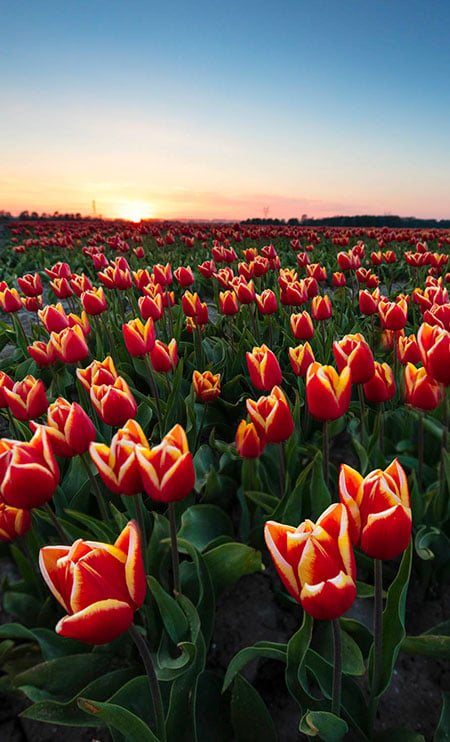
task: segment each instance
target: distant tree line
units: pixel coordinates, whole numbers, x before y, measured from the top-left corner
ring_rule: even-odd
[[[411,216],[407,217],[403,217],[387,214],[389,215],[361,215],[349,216],[339,215],[330,217],[316,218],[303,215],[300,219],[295,217],[287,220],[274,218],[250,218],[242,222],[243,224],[301,226],[308,226],[315,227],[319,226],[340,227],[378,227],[401,228],[418,228],[425,229],[430,228],[450,229],[450,219],[424,219]]]

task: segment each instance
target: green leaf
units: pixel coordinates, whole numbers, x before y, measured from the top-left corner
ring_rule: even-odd
[[[115,540],[116,536],[113,530],[103,523],[103,521],[75,510],[65,509],[65,513],[70,517],[86,526],[90,532],[96,539],[100,539],[104,543],[111,543]]]
[[[108,725],[125,735],[127,742],[160,742],[144,721],[123,707],[111,703],[101,702],[85,698],[78,698],[78,704],[79,708],[98,719],[100,719]]]
[[[262,492],[254,490],[244,490],[244,495],[252,502],[261,507],[263,511],[269,515],[272,515],[274,510],[280,503],[279,498],[269,494]]]
[[[157,655],[157,660],[155,663],[155,670],[158,680],[166,682],[173,680],[183,673],[188,669],[195,659],[196,653],[196,646],[191,642],[181,642],[177,645],[180,651],[179,657],[173,658],[170,653],[166,636],[163,635]]]
[[[349,675],[356,676],[360,676],[364,674],[365,670],[364,662],[361,650],[355,640],[341,627],[342,657],[342,672]],[[334,662],[334,645],[332,632],[331,621],[323,621],[318,624],[315,631],[312,645],[331,666]]]
[[[224,589],[235,583],[238,579],[244,575],[250,574],[262,570],[261,553],[247,545],[235,542],[223,544],[205,553],[203,557],[211,576],[216,596]]]
[[[214,505],[202,504],[204,505],[193,505],[183,512],[181,519],[181,527],[178,532],[178,536],[189,541],[201,552],[217,537],[222,535],[233,536],[233,528],[231,520],[225,511]]]
[[[254,660],[262,657],[286,662],[287,658],[287,645],[273,642],[261,641],[251,646],[240,650],[231,660],[227,668],[223,684],[223,692],[227,689],[237,674],[241,669]]]
[[[308,736],[317,736],[325,742],[340,742],[348,731],[348,724],[341,718],[332,713],[324,711],[307,711],[300,721],[299,731]]]
[[[185,615],[179,606],[176,600],[163,590],[155,578],[149,575],[147,578],[147,584],[157,604],[165,628],[174,643],[178,643],[187,637],[188,625]]]
[[[110,670],[116,661],[112,655],[106,654],[82,653],[84,654],[67,655],[40,663],[29,669],[16,675],[15,682],[17,686],[26,685],[31,685],[44,690],[55,697],[64,697],[69,698],[89,681]]]
[[[365,448],[361,444],[356,437],[352,437],[352,444],[358,456],[359,460],[359,469],[360,473],[364,476],[368,470],[369,462],[369,458]]]
[[[438,725],[433,738],[433,742],[449,742],[450,738],[450,693],[447,692],[442,693],[443,701],[442,709]]]
[[[277,742],[277,737],[273,721],[262,698],[249,682],[241,676],[237,675],[234,682],[231,703],[231,719],[237,742]]]
[[[450,636],[446,636],[426,634],[414,636],[406,636],[401,643],[401,651],[411,654],[446,659],[450,659]]]
[[[67,702],[48,700],[35,703],[21,713],[21,717],[54,724],[73,726],[99,726],[100,721],[88,719],[78,706],[77,702],[80,695],[98,700],[106,700],[127,681],[134,675],[134,668],[126,668],[113,671],[104,675],[90,683]]]
[[[375,742],[396,742],[425,742],[425,737],[421,734],[402,728],[389,728],[375,735]]]
[[[300,706],[313,704],[316,705],[318,699],[310,695],[306,674],[305,663],[312,636],[313,618],[304,611],[302,624],[300,628],[291,638],[287,646],[287,660],[285,676],[286,685],[290,693]]]
[[[312,519],[315,520],[331,505],[331,495],[323,477],[322,462],[323,456],[321,451],[318,451],[314,459],[310,489],[311,503]]]
[[[214,627],[215,613],[215,595],[211,575],[203,556],[199,552],[191,543],[183,539],[178,538],[178,547],[180,551],[188,554],[191,558],[196,580],[193,586],[191,580],[188,585],[182,579],[182,587],[183,593],[189,597],[195,605],[199,617],[201,622],[202,631],[205,641],[208,646],[211,639]],[[181,565],[188,564],[186,560]],[[194,595],[192,594],[191,589],[193,589]]]
[[[209,446],[205,444],[203,444],[196,453],[193,458],[193,462],[196,476],[195,487],[196,492],[200,493],[207,481],[210,471],[214,468],[215,462],[215,458]]]
[[[402,643],[406,635],[405,626],[405,610],[406,596],[410,577],[412,560],[412,542],[411,540],[404,554],[397,575],[389,587],[383,617],[382,656],[382,668],[379,687],[374,689],[375,696],[380,697],[389,686],[396,659]],[[373,654],[371,652],[370,667],[373,661]],[[370,677],[373,672],[370,668]]]
[[[196,742],[232,742],[233,738],[233,732],[230,721],[229,699],[228,694],[221,694],[221,679],[216,674],[209,670],[205,670],[198,676],[194,695],[195,727],[195,738]]]

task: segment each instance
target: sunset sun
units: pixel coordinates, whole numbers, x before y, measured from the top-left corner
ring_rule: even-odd
[[[152,218],[154,215],[154,209],[152,204],[142,201],[125,201],[127,202],[122,202],[118,210],[118,217],[127,220],[134,222],[138,222],[144,219]]]

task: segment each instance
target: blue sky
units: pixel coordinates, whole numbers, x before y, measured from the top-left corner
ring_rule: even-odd
[[[273,217],[343,213],[398,213],[406,215],[450,217],[450,46],[448,42],[450,6],[449,2],[323,0],[271,2],[109,2],[17,2],[2,8],[2,50],[0,64],[3,86],[3,114],[0,119],[0,208],[89,212],[93,198],[105,216],[114,216],[135,205],[154,216],[232,218],[261,215],[265,204]]]

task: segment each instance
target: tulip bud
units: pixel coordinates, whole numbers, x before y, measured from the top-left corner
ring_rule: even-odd
[[[306,377],[306,387],[307,401],[310,412],[313,416],[321,420],[333,420],[339,418],[347,412],[350,403],[351,393],[351,371],[347,365],[339,375],[333,367],[327,366],[314,362],[309,366]]]
[[[209,370],[202,373],[194,369],[192,381],[196,397],[203,402],[209,402],[217,398],[220,393],[220,382],[221,374],[214,374]]]
[[[264,439],[260,437],[253,422],[248,423],[244,420],[242,420],[239,425],[236,434],[236,445],[237,451],[242,458],[258,458],[261,454],[265,447],[266,443]]]
[[[290,437],[294,430],[294,424],[291,412],[288,403],[284,394],[280,387],[275,386],[268,396],[261,397],[256,401],[247,398],[246,404],[248,413],[260,437],[269,443],[275,443],[283,441]]]
[[[186,497],[195,485],[195,474],[192,455],[189,451],[187,437],[183,428],[178,423],[164,437],[159,445],[149,449],[139,444],[136,449],[136,455],[140,470],[144,489],[152,499],[168,503],[177,501]]]

